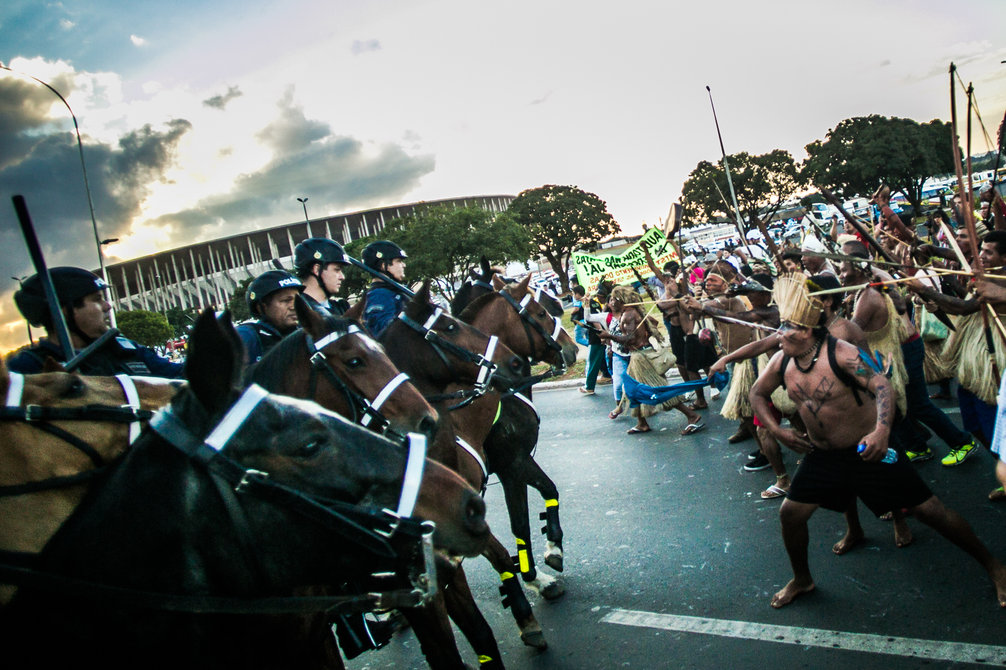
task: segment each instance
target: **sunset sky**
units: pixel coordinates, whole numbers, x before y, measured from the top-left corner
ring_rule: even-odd
[[[993,136],[1006,108],[1006,4],[1003,0],[847,2],[596,2],[592,0],[491,3],[449,0],[289,0],[283,3],[233,0],[160,2],[96,0],[86,3],[8,0],[0,5],[0,62],[18,72],[48,81],[66,97],[80,124],[99,235],[121,241],[105,248],[110,262],[247,230],[290,223],[304,216],[297,197],[307,197],[310,217],[413,201],[483,194],[512,194],[544,184],[571,184],[599,195],[626,232],[664,216],[698,161],[719,159],[719,147],[705,86],[711,86],[727,152],[763,153],[782,147],[802,161],[805,146],[846,118],[874,113],[922,120],[949,119],[948,68],[955,61],[964,80],[973,82],[984,122]],[[0,279],[0,352],[25,342],[25,330],[11,299],[16,277],[33,273],[9,197],[25,195],[50,265],[99,265],[71,120],[56,96],[27,77],[0,71]],[[978,134],[974,151],[988,149]]]

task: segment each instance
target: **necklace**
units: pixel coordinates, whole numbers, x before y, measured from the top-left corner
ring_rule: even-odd
[[[807,374],[814,366],[819,358],[821,347],[824,341],[823,339],[818,339],[817,342],[800,355],[793,357],[794,364],[801,373]],[[814,355],[809,365],[805,368],[800,365],[799,360],[811,352],[813,351]]]

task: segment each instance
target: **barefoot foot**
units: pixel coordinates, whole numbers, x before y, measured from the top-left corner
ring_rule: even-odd
[[[773,596],[770,603],[773,608],[780,608],[790,603],[798,596],[811,591],[815,590],[815,584],[811,581],[807,583],[797,583],[797,579],[793,579],[782,589]]]
[[[864,534],[862,529],[855,531],[849,529],[843,538],[833,545],[832,551],[837,555],[842,555],[848,552],[858,544],[864,540]]]
[[[902,548],[909,546],[913,541],[913,534],[907,523],[906,519],[902,517],[901,518],[895,517],[894,520],[894,528],[895,542],[897,547]]]
[[[997,599],[1001,608],[1006,608],[1006,567],[999,565],[995,570],[990,573],[997,591]]]

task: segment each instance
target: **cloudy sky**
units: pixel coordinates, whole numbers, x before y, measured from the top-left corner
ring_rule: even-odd
[[[297,197],[307,197],[310,217],[406,202],[479,194],[512,194],[547,183],[575,185],[599,195],[626,232],[664,216],[696,162],[719,159],[719,148],[705,86],[711,86],[727,151],[761,153],[783,147],[801,161],[805,146],[845,118],[873,113],[919,120],[949,119],[947,66],[955,61],[964,80],[974,82],[980,111],[993,136],[1006,107],[1006,2],[999,0],[788,1],[663,2],[392,0],[197,1],[93,0],[86,3],[10,0],[0,4],[0,62],[50,83],[66,97],[79,122],[100,238],[120,238],[105,248],[110,262],[241,231],[291,222],[304,215]],[[15,278],[32,272],[10,201],[11,194],[25,195],[49,263],[97,267],[97,255],[71,119],[55,95],[28,78],[0,72],[0,246],[0,351],[25,342],[24,327],[11,301]]]

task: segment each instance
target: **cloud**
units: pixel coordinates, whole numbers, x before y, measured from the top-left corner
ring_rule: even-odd
[[[213,96],[203,101],[203,105],[213,108],[223,110],[229,102],[243,95],[238,86],[229,86],[227,91],[225,94]]]
[[[534,105],[538,105],[543,103],[547,101],[553,92],[550,90],[545,93],[545,94],[538,98],[532,100],[529,104],[533,106]]]
[[[130,40],[133,45],[137,47],[144,47],[147,43],[146,39],[136,35],[130,35]]]
[[[368,40],[353,40],[351,47],[351,53],[355,56],[368,52],[381,50],[381,45],[378,39],[370,39]]]
[[[65,31],[71,30],[77,25],[72,21],[68,19],[64,18],[59,20],[59,27]]]

